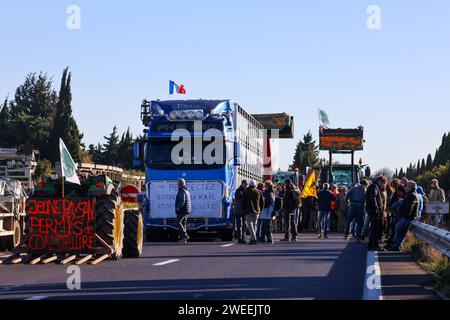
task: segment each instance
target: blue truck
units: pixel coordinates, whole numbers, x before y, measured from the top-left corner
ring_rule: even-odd
[[[263,179],[263,126],[238,104],[230,100],[196,100],[150,101],[144,100],[141,106],[141,119],[144,126],[145,140],[135,144],[134,160],[136,166],[144,166],[146,175],[145,202],[142,207],[147,239],[151,241],[167,240],[176,237],[178,228],[176,224],[175,203],[178,178],[184,178],[191,192],[193,211],[187,222],[188,231],[192,234],[204,231],[211,232],[215,230],[224,241],[232,241],[234,229],[232,209],[232,201],[237,187],[242,179],[253,179],[261,183]]]

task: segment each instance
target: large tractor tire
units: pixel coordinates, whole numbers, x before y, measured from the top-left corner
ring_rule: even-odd
[[[4,226],[5,230],[11,231],[15,231],[13,235],[4,236],[0,237],[0,251],[10,250],[10,251],[20,245],[22,235],[22,231],[20,227],[20,222],[15,219],[11,219],[4,221]],[[11,225],[12,222],[12,227]]]
[[[96,230],[97,235],[111,247],[113,248],[114,252],[111,258],[118,259],[122,258],[124,231],[124,216],[123,207],[119,196],[115,193],[99,197],[96,200],[95,218]]]
[[[143,219],[142,215],[139,211],[135,210],[126,210],[124,217],[124,223],[125,227],[124,231],[123,254],[124,258],[137,258],[141,256],[143,248],[144,228],[143,223]]]

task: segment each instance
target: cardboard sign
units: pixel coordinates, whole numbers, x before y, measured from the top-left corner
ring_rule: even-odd
[[[27,210],[29,227],[29,234],[27,240],[27,247],[30,252],[57,253],[88,253],[92,251],[96,244],[95,233],[95,198],[40,199],[32,198],[28,202]]]
[[[187,186],[190,190],[192,203],[192,212],[191,217],[206,218],[219,218],[222,216],[223,183],[215,181],[199,182],[191,182],[187,181]],[[175,181],[168,182],[158,181],[150,182],[149,192],[150,196],[150,202],[151,218],[175,218],[175,203],[178,190],[177,182]]]
[[[429,214],[448,214],[449,212],[449,204],[448,202],[430,201],[430,202],[426,204],[426,212]]]

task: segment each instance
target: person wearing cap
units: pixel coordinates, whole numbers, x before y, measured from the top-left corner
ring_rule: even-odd
[[[356,224],[356,229],[354,234],[356,238],[356,242],[361,243],[362,241],[362,234],[364,225],[365,211],[366,190],[369,185],[368,181],[364,179],[358,184],[351,189],[347,195],[346,198],[347,203],[349,203],[349,209],[347,214],[347,218],[346,225],[344,233],[345,233],[344,240],[350,240],[351,227],[352,223]]]
[[[245,192],[248,187],[248,181],[244,179],[241,183],[240,187],[236,190],[233,203],[233,211],[235,219],[236,229],[236,235],[238,243],[242,244],[246,243],[245,238],[246,229],[245,212],[242,207],[242,199]]]
[[[241,201],[242,207],[245,213],[245,219],[247,223],[247,227],[250,233],[250,240],[249,244],[257,244],[256,232],[256,228],[258,219],[261,212],[264,207],[264,200],[262,192],[255,187],[257,186],[256,181],[252,179],[249,183],[249,188],[246,189]]]
[[[180,237],[179,242],[182,243],[186,243],[189,238],[187,232],[187,220],[192,211],[191,199],[191,195],[186,185],[186,181],[181,178],[178,181],[178,192],[176,198],[175,206],[177,219],[177,224],[179,228]]]
[[[285,189],[283,201],[284,214],[285,230],[285,237],[279,241],[289,242],[288,241],[296,242],[298,234],[297,232],[296,213],[299,207],[296,201],[296,191],[292,182],[292,180],[288,179],[285,182]]]

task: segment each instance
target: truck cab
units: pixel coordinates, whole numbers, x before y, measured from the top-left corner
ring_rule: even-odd
[[[177,237],[178,227],[176,223],[175,200],[178,189],[177,180],[184,177],[191,192],[193,211],[187,222],[188,232],[193,233],[204,231],[216,231],[223,240],[229,241],[233,239],[233,220],[231,203],[240,179],[254,179],[262,183],[263,170],[262,149],[262,125],[236,103],[229,100],[198,100],[148,101],[144,100],[141,107],[141,119],[145,128],[145,140],[135,146],[135,165],[145,166],[146,182],[146,198],[142,207],[148,240],[164,240]]]

